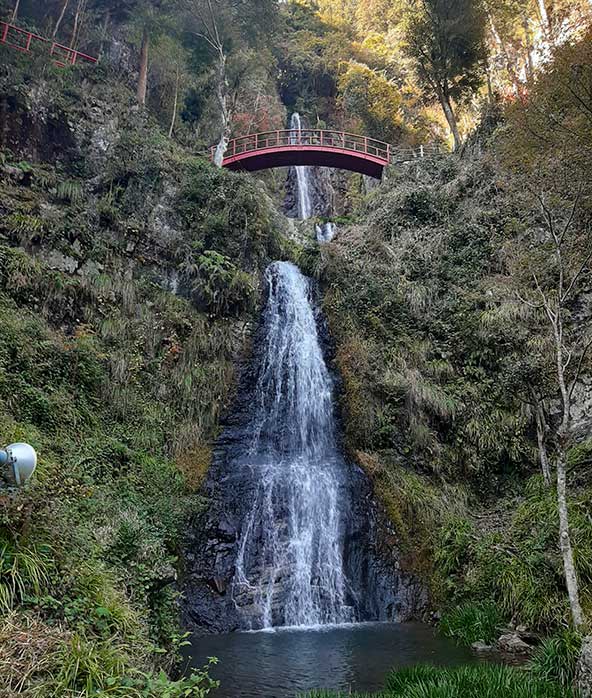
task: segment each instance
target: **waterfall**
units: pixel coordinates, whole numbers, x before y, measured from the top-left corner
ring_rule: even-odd
[[[331,241],[335,235],[337,228],[336,224],[332,222],[328,222],[321,225],[316,225],[316,238],[319,243],[325,243]]]
[[[309,167],[305,166],[298,166],[294,168],[296,172],[298,188],[298,217],[302,220],[307,220],[311,218],[313,214],[312,198],[311,193],[311,172]],[[291,141],[294,145],[301,140],[302,124],[300,114],[294,113],[291,118],[290,128],[294,132],[291,137]]]
[[[313,206],[313,194],[314,172],[312,168],[304,166],[295,166],[294,170],[296,174],[296,184],[298,204],[298,218],[302,220],[306,220],[311,219],[314,213]],[[336,224],[329,222],[324,224],[315,226],[315,229],[317,242],[322,243],[330,242],[333,238],[336,232]],[[291,142],[293,144],[299,143],[302,139],[302,122],[299,113],[294,113],[291,118],[290,127],[292,131]]]
[[[344,522],[347,512],[344,477],[345,466],[336,443],[332,380],[321,351],[309,280],[291,263],[275,262],[266,272],[268,299],[264,317],[264,342],[256,362],[256,388],[245,458],[240,467],[251,469],[257,488],[241,533],[233,583],[233,597],[238,610],[249,617],[251,628],[268,628],[274,626],[312,626],[353,621],[355,616],[344,571]]]
[[[361,469],[341,454],[333,380],[324,358],[320,314],[315,303],[314,284],[291,263],[275,261],[265,272],[266,302],[261,322],[253,337],[253,356],[242,368],[239,387],[233,407],[216,442],[206,483],[209,505],[205,516],[191,526],[187,537],[184,616],[188,623],[208,632],[269,629],[279,627],[313,627],[374,620],[407,621],[420,615],[427,605],[424,591],[414,578],[400,571],[397,552],[381,542],[392,538],[391,528],[373,502],[371,483]],[[325,210],[320,199],[324,188],[314,167],[296,167],[300,217],[313,217],[313,198]],[[320,244],[330,241],[337,229],[334,223],[316,225],[316,237]],[[301,119],[297,113],[291,118],[292,142],[302,141]]]

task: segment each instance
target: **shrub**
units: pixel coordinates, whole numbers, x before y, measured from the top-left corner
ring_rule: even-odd
[[[446,635],[454,639],[460,644],[469,645],[479,641],[490,644],[497,638],[499,628],[503,623],[503,617],[497,605],[491,601],[477,604],[468,603],[450,610],[443,615],[440,624],[441,631]]]

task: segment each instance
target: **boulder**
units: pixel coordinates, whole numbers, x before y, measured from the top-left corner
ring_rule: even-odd
[[[576,688],[579,692],[580,698],[592,698],[592,636],[587,636],[583,641],[576,672]]]
[[[481,641],[476,642],[472,643],[471,648],[474,652],[479,653],[490,653],[494,651],[494,646],[485,643]]]
[[[513,631],[505,634],[499,637],[496,644],[500,652],[508,654],[517,654],[526,655],[532,652],[532,646],[526,642],[518,632]]]

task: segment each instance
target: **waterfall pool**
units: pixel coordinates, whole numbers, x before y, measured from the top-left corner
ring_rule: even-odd
[[[318,688],[348,691],[376,691],[381,689],[386,675],[390,669],[404,667],[420,663],[432,663],[445,666],[476,662],[474,655],[467,649],[458,647],[449,640],[440,636],[429,626],[418,624],[365,623],[312,629],[307,628],[279,629],[272,631],[246,632],[213,636],[195,636],[187,649],[186,656],[190,666],[198,668],[204,665],[212,655],[220,661],[211,671],[212,677],[221,682],[221,687],[212,693],[212,698],[295,698],[299,693]]]

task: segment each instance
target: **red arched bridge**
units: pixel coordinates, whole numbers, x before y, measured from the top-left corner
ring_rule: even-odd
[[[252,172],[273,168],[293,166],[321,166],[349,170],[380,179],[383,173],[384,168],[392,164],[408,162],[425,157],[431,157],[439,153],[438,146],[420,146],[416,148],[400,148],[368,137],[343,132],[314,129],[292,129],[261,133],[240,137],[230,141],[222,164],[223,168]],[[216,145],[211,149],[211,159],[215,159]]]

